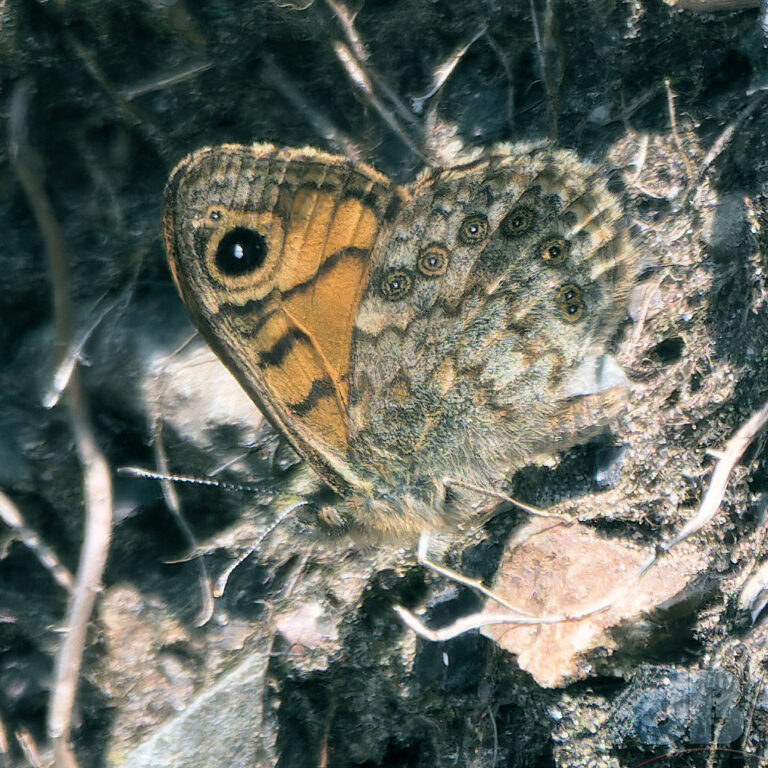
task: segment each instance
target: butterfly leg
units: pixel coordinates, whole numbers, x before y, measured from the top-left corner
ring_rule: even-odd
[[[417,551],[417,561],[429,569],[457,583],[468,587],[493,600],[509,610],[521,616],[530,616],[530,614],[514,606],[496,595],[478,580],[463,575],[455,570],[439,564],[430,559],[429,550],[430,534],[424,531],[420,536]]]
[[[430,533],[424,531],[420,536],[417,551],[418,562],[433,571],[455,582],[468,587],[493,600],[506,608],[510,612],[501,614],[484,614],[476,613],[459,619],[450,625],[439,630],[431,630],[412,612],[402,606],[395,606],[394,610],[404,623],[421,637],[436,642],[443,641],[488,624],[512,622],[513,623],[538,623],[540,620],[525,611],[514,606],[483,585],[480,581],[463,575],[457,571],[437,563],[430,559],[429,554]]]
[[[552,518],[560,520],[567,523],[573,522],[572,519],[564,515],[549,513],[539,508],[524,503],[512,497],[507,494],[464,481],[446,477],[445,482],[446,487],[452,486],[466,489],[499,501],[509,503],[535,517]]]

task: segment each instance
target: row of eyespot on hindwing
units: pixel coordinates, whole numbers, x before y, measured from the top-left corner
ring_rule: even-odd
[[[585,309],[581,287],[573,283],[567,283],[560,287],[555,297],[555,303],[567,322],[576,323],[583,317]],[[420,274],[429,278],[440,276],[446,272],[449,261],[448,249],[438,243],[431,243],[422,250],[417,259],[416,267]],[[413,286],[413,278],[408,270],[399,267],[388,271],[382,278],[378,287],[380,295],[388,301],[398,301],[407,296]],[[532,226],[535,214],[533,210],[525,206],[517,206],[505,216],[500,225],[502,233],[509,238],[516,238],[526,233]],[[479,244],[487,238],[489,225],[486,217],[482,215],[473,215],[465,218],[459,229],[459,240],[466,245]],[[569,255],[569,242],[564,238],[557,236],[545,239],[538,247],[539,258],[549,266],[561,265]]]

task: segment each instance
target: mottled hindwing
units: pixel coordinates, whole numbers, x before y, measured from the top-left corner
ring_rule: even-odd
[[[167,255],[176,285],[203,336],[278,430],[282,432],[332,488],[345,493],[357,481],[347,462],[348,371],[354,318],[368,276],[371,251],[407,194],[377,172],[362,164],[312,150],[280,149],[267,145],[226,145],[199,151],[187,157],[174,170],[167,185],[164,224]]]
[[[429,477],[451,476],[492,488],[546,440],[553,423],[573,396],[588,394],[591,384],[579,389],[569,386],[623,317],[636,263],[619,202],[597,170],[568,151],[515,145],[496,147],[477,159],[425,174],[410,189],[413,198],[405,204],[386,241],[377,248],[355,323],[352,359],[350,430],[353,456],[372,470],[400,474],[402,484],[419,486]]]

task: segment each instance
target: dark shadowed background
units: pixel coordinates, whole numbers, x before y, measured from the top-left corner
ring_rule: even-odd
[[[82,534],[82,476],[65,407],[44,408],[58,364],[45,242],[11,162],[10,138],[29,147],[63,233],[86,396],[100,446],[113,466],[157,467],[163,453],[172,472],[254,484],[252,492],[179,486],[186,534],[153,481],[117,477],[114,533],[103,586],[89,626],[72,739],[81,766],[232,766],[424,768],[436,766],[634,766],[658,756],[654,765],[751,765],[768,750],[767,617],[760,613],[764,590],[743,591],[764,560],[768,467],[759,437],[734,472],[717,519],[695,540],[707,563],[674,614],[644,617],[625,629],[616,654],[594,650],[586,677],[559,688],[541,688],[506,652],[475,632],[440,645],[419,641],[395,619],[393,604],[424,608],[434,626],[478,607],[473,595],[423,572],[409,551],[322,539],[297,520],[279,527],[231,576],[211,618],[205,611],[203,562],[212,581],[270,524],[270,500],[293,478],[297,462],[198,338],[176,351],[193,333],[166,266],[161,239],[162,190],[170,169],[188,152],[212,143],[266,141],[289,146],[309,145],[363,159],[400,182],[411,181],[426,163],[439,163],[451,146],[549,139],[600,165],[623,192],[641,255],[641,271],[627,321],[611,347],[633,383],[628,412],[605,436],[512,478],[511,492],[530,503],[577,515],[600,532],[650,546],[694,514],[707,486],[717,451],[768,395],[768,60],[760,8],[714,1],[696,12],[654,0],[363,0],[206,1],[0,0],[0,362],[0,487],[66,567],[76,569]],[[1,526],[0,579],[0,766],[35,765],[22,744],[35,743],[42,765],[49,765],[45,717],[67,595],[16,529]],[[492,578],[506,539],[522,516],[507,512],[447,555],[452,564],[476,576]],[[691,752],[718,739],[734,752]],[[190,536],[211,554],[189,561]],[[738,729],[728,718],[734,708],[744,716]],[[726,674],[710,686],[712,669]]]

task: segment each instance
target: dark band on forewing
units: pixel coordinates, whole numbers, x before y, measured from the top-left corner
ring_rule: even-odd
[[[291,351],[296,341],[309,341],[309,338],[305,332],[295,327],[290,327],[272,346],[269,350],[259,352],[259,363],[260,367],[274,366],[280,366]]]
[[[283,298],[287,298],[295,294],[312,288],[318,280],[327,272],[334,268],[341,259],[350,256],[362,261],[367,259],[370,250],[356,247],[346,247],[335,252],[323,260],[312,277],[283,291],[275,289],[262,299],[250,299],[241,305],[234,302],[225,302],[221,304],[219,311],[230,316],[245,316],[258,315],[269,302]],[[251,330],[250,335],[254,335],[258,330],[258,325]]]
[[[307,396],[299,402],[287,404],[290,410],[297,416],[303,416],[310,412],[317,404],[322,397],[335,396],[336,389],[330,377],[326,376],[325,377],[314,380]]]

